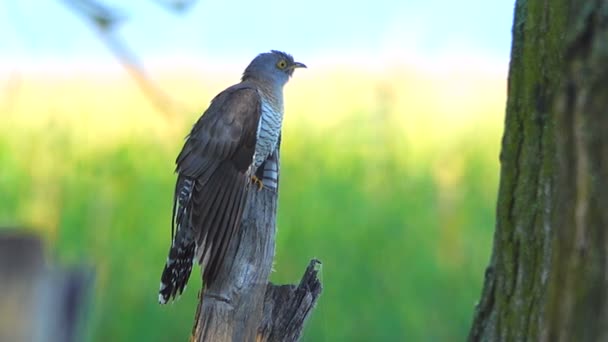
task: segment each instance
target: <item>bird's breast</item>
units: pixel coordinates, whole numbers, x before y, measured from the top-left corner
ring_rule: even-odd
[[[283,115],[283,110],[282,105],[273,105],[268,101],[262,101],[260,121],[258,125],[256,144],[253,163],[254,163],[254,171],[258,168],[274,150],[276,147],[281,130]]]

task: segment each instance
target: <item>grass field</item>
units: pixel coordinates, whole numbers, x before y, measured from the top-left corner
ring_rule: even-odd
[[[325,289],[304,335],[304,341],[460,341],[465,339],[491,250],[498,171],[498,157],[504,105],[504,78],[499,74],[484,74],[471,69],[446,74],[396,67],[387,70],[311,72],[298,74],[286,88],[286,120],[283,134],[281,184],[274,282],[297,282],[310,258],[316,257],[323,261],[322,281]],[[159,278],[169,247],[171,199],[174,182],[173,162],[191,125],[214,94],[233,81],[216,74],[209,78],[194,74],[162,78],[161,83],[186,109],[178,118],[166,118],[154,109],[127,77],[117,75],[25,76],[17,92],[0,105],[0,225],[25,225],[41,233],[49,243],[50,254],[66,263],[88,263],[96,268],[95,296],[89,317],[88,336],[92,341],[157,341],[186,340],[191,329],[200,281],[197,269],[185,294],[174,304],[162,307],[156,303]]]

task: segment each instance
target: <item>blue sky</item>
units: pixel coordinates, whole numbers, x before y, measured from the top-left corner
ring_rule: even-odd
[[[287,2],[275,0],[253,1],[198,1],[190,11],[182,15],[168,12],[152,0],[114,1],[100,0],[122,10],[127,19],[118,31],[144,60],[165,60],[180,59],[230,62],[248,60],[257,53],[273,49],[284,50],[305,61],[326,59],[330,60],[363,59],[378,61],[387,56],[410,56],[419,60],[456,56],[471,56],[506,66],[509,57],[514,0],[467,0],[459,1],[437,0],[410,0],[340,1],[316,0]],[[37,64],[49,61],[69,64],[79,60],[113,61],[107,50],[97,39],[94,32],[83,20],[72,13],[61,0],[0,0],[0,59],[26,64]]]

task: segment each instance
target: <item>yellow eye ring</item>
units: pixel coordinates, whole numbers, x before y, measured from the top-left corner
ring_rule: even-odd
[[[277,67],[280,69],[285,69],[287,67],[287,63],[286,61],[282,59],[283,60],[281,60],[277,63]]]

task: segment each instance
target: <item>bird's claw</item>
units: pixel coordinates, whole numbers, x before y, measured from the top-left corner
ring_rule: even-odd
[[[258,187],[258,191],[261,191],[264,187],[264,185],[262,181],[255,175],[251,177],[251,179],[252,183],[256,185]]]

